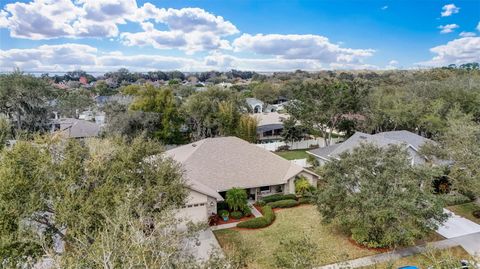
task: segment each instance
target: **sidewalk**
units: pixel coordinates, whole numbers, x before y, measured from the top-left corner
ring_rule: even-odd
[[[378,263],[387,262],[391,260],[395,260],[420,253],[426,251],[426,245],[421,245],[398,250],[387,253],[384,253],[343,262],[316,267],[316,269],[330,269],[351,268],[355,268],[372,265]],[[469,254],[474,255],[480,252],[480,233],[475,233],[430,243],[427,245],[440,249],[445,249],[457,246],[462,246]]]
[[[444,212],[450,215],[446,222],[442,226],[437,229],[437,233],[438,233],[446,238],[452,238],[461,236],[469,234],[476,233],[480,232],[480,225],[474,222],[455,214],[447,209],[444,209]]]

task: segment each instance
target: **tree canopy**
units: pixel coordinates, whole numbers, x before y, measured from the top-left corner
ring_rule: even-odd
[[[371,247],[393,247],[413,244],[416,239],[422,238],[436,228],[445,218],[442,208],[443,204],[432,193],[430,183],[434,173],[427,168],[423,167],[411,166],[407,150],[402,146],[393,145],[385,149],[369,144],[364,144],[349,153],[344,153],[339,160],[334,160],[326,164],[321,171],[321,176],[327,181],[319,191],[317,202],[317,207],[326,222],[334,221],[351,234],[353,239],[359,243]]]

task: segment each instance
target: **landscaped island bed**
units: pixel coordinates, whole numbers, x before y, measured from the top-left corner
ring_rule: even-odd
[[[348,236],[344,235],[339,231],[335,230],[332,225],[326,225],[321,223],[321,217],[314,206],[299,206],[301,207],[283,209],[276,212],[276,219],[273,224],[266,228],[253,230],[241,229],[230,229],[214,231],[215,234],[222,247],[227,253],[232,250],[235,246],[242,243],[253,250],[251,254],[254,261],[249,264],[249,268],[275,268],[275,263],[273,255],[279,246],[281,240],[293,239],[301,236],[306,233],[313,241],[318,243],[319,250],[317,256],[319,265],[332,263],[338,261],[351,259],[380,253],[380,251],[371,250],[359,247],[350,242]]]

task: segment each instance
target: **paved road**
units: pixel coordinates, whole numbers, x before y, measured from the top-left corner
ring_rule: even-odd
[[[450,216],[446,222],[437,230],[437,234],[438,233],[446,238],[452,238],[469,234],[476,233],[480,232],[480,225],[474,222],[460,216],[456,215],[452,212],[444,208],[444,212],[450,214]]]
[[[378,263],[387,262],[391,260],[395,260],[420,253],[426,251],[426,245],[421,245],[394,251],[361,258],[334,264],[317,267],[316,269],[330,269],[351,268],[355,268],[372,265]],[[456,246],[461,246],[472,255],[476,253],[480,253],[480,232],[472,234],[457,237],[443,240],[428,244],[438,249],[444,249]]]

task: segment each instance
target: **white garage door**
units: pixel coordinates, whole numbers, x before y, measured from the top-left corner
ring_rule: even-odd
[[[194,222],[203,222],[207,221],[207,210],[205,205],[202,206],[190,207],[183,208],[179,210],[178,215],[181,218],[190,220]]]

